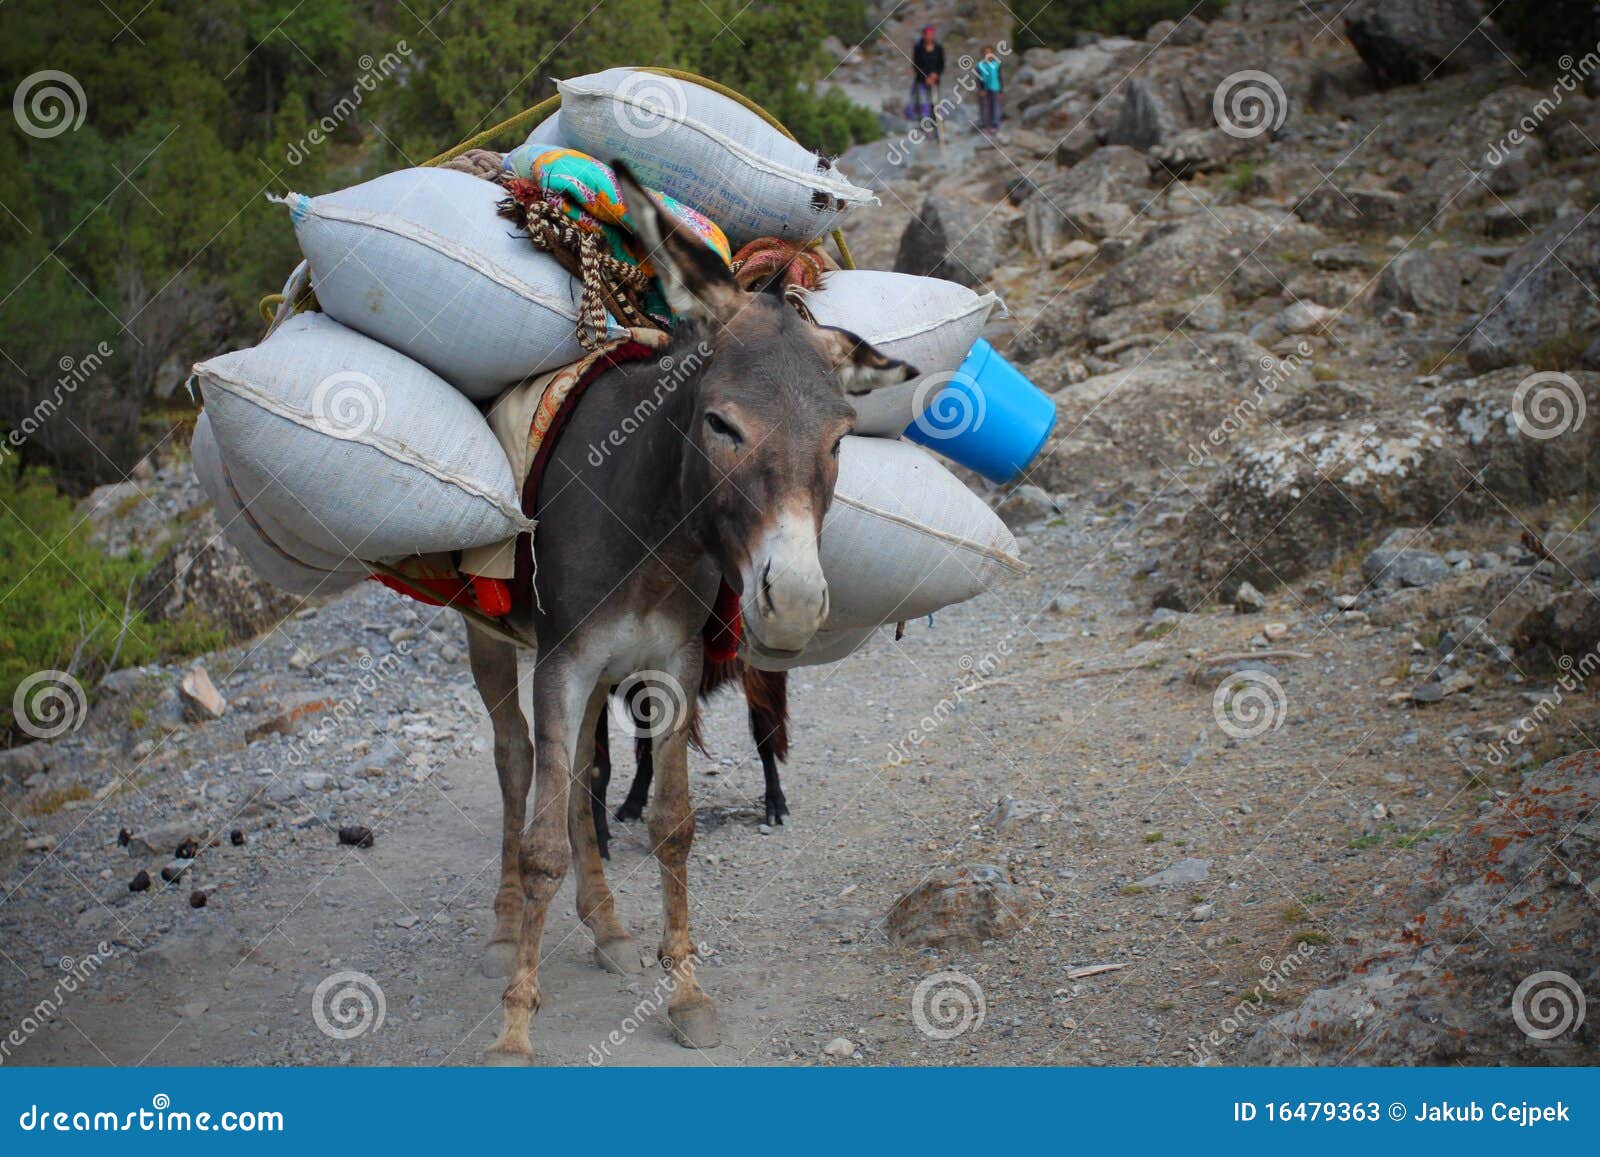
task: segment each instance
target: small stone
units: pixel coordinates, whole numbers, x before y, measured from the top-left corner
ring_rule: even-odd
[[[288,665],[294,670],[304,670],[316,662],[316,656],[303,647],[297,645],[288,660]]]
[[[824,1055],[836,1059],[849,1059],[854,1055],[856,1047],[854,1043],[847,1038],[841,1037],[836,1037],[827,1044],[822,1051]]]
[[[1192,906],[1188,916],[1190,922],[1205,922],[1210,920],[1214,914],[1216,906],[1214,902],[1208,902]]]
[[[191,892],[188,902],[191,908],[197,909],[205,907],[208,900],[207,892],[197,889]]]
[[[395,926],[408,930],[414,927],[418,923],[419,919],[416,915],[409,915],[399,918],[394,921]]]
[[[1179,860],[1167,867],[1137,882],[1136,886],[1145,889],[1178,885],[1192,885],[1207,881],[1213,863],[1211,859],[1190,857]]]
[[[1389,809],[1381,802],[1374,805],[1370,813],[1372,819],[1377,820],[1383,820],[1388,818],[1390,814]]]
[[[1289,632],[1289,628],[1287,624],[1280,622],[1272,622],[1265,625],[1262,632],[1267,641],[1277,641],[1286,637]]]
[[[300,778],[301,786],[305,789],[311,791],[328,791],[334,786],[334,780],[331,774],[323,772],[305,772]]]
[[[32,852],[42,852],[47,853],[53,851],[57,845],[57,837],[53,835],[44,835],[26,839],[23,846],[25,851]]]
[[[1410,697],[1412,701],[1421,704],[1430,704],[1440,702],[1445,696],[1445,692],[1438,682],[1428,682],[1419,685],[1412,690]]]
[[[1243,581],[1240,585],[1234,597],[1234,609],[1237,614],[1252,614],[1259,613],[1265,610],[1267,606],[1267,601],[1264,595],[1248,581]]]
[[[179,1015],[187,1019],[197,1018],[204,1014],[209,1008],[208,1002],[203,999],[195,999],[181,1006],[178,1011]]]
[[[179,690],[185,705],[185,712],[192,720],[201,721],[219,719],[226,712],[227,702],[220,694],[203,666],[196,666],[188,671],[181,680]]]
[[[246,837],[244,831],[238,828],[233,828],[230,833],[230,841],[233,846],[243,846],[246,842]]]
[[[148,871],[141,869],[131,881],[128,886],[130,892],[142,892],[148,890],[151,886],[152,881]]]

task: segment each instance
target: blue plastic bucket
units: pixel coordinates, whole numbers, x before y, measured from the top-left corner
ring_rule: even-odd
[[[943,388],[924,412],[904,430],[906,437],[997,483],[1010,483],[1031,463],[1043,447],[1057,420],[1055,402],[996,352],[988,341],[979,339],[957,371],[944,377]]]

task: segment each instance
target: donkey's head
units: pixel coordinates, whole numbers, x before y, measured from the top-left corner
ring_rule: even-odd
[[[791,654],[803,648],[828,616],[828,592],[816,549],[822,521],[833,494],[842,439],[854,428],[854,411],[845,399],[916,376],[913,367],[887,357],[847,331],[813,325],[775,296],[742,291],[720,259],[665,212],[619,163],[617,171],[629,213],[680,326],[674,346],[707,349],[683,430],[686,446],[679,478],[684,500],[702,544],[719,565],[726,581],[739,593],[746,632],[754,646],[769,653]]]

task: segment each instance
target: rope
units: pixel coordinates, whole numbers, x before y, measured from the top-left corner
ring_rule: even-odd
[[[643,307],[641,299],[650,286],[650,278],[644,269],[614,256],[600,234],[584,229],[566,215],[560,206],[542,198],[534,182],[520,179],[506,183],[510,195],[499,203],[499,214],[512,220],[525,230],[536,247],[552,254],[581,285],[577,337],[582,348],[593,351],[608,340],[608,310],[624,328],[659,328]]]

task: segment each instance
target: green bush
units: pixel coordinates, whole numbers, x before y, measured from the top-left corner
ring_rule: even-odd
[[[42,469],[19,474],[0,468],[0,701],[6,714],[0,717],[0,745],[17,736],[11,711],[18,684],[36,671],[66,670],[78,654],[74,675],[87,690],[114,664],[119,667],[171,659],[212,649],[224,642],[221,632],[192,617],[153,625],[133,611],[125,633],[121,628],[128,592],[152,563],[147,559],[109,557],[88,540],[89,527],[75,515],[73,502],[55,489]]]
[[[1531,64],[1539,68],[1560,69],[1558,62],[1563,56],[1581,58],[1594,51],[1600,39],[1600,11],[1591,0],[1505,0],[1493,10],[1492,20],[1519,53]]]
[[[1111,35],[1141,35],[1160,20],[1180,20],[1187,15],[1206,20],[1214,19],[1227,7],[1227,0],[1138,0],[1021,0],[1014,8],[1017,21],[1013,39],[1017,51],[1033,47],[1063,48],[1071,46],[1076,32],[1085,31]]]

